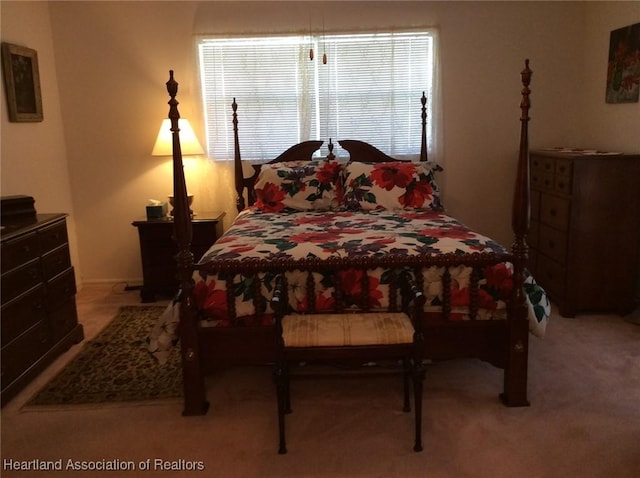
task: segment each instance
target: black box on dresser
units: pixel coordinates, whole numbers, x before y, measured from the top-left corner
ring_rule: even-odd
[[[563,316],[572,317],[579,313],[606,312],[627,315],[637,306],[637,283],[640,264],[640,154],[624,154],[604,151],[561,148],[532,150],[530,155],[531,215],[529,267],[537,281],[545,288]]]
[[[3,406],[59,355],[84,337],[82,326],[78,323],[75,298],[76,286],[73,268],[70,257],[65,213],[39,214],[35,211],[33,198],[26,196],[2,197],[1,262],[1,309],[0,314],[1,332],[1,402]]]

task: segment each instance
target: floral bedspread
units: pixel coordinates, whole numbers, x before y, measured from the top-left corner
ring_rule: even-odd
[[[449,254],[493,253],[500,255],[508,252],[500,244],[475,232],[443,212],[432,210],[315,211],[268,213],[250,208],[239,214],[233,225],[203,256],[199,263],[226,260],[257,260],[274,261],[279,259],[374,258],[392,254],[397,257]],[[272,323],[272,311],[269,304],[274,284],[275,273],[261,273],[258,280],[253,276],[234,275],[230,278],[223,273],[209,275],[197,270],[194,274],[196,302],[201,313],[203,326],[253,326]],[[506,301],[512,290],[512,265],[508,262],[482,268],[479,279],[480,289],[478,296],[479,311],[475,318],[481,320],[505,319],[506,315]],[[450,276],[451,320],[468,320],[472,268],[461,265],[448,267]],[[551,307],[545,293],[529,275],[525,284],[529,305],[530,330],[535,336],[543,337]],[[368,272],[368,293],[372,309],[384,309],[389,305],[391,272],[380,268]],[[169,306],[151,337],[150,350],[159,354],[174,340],[178,314],[175,306]],[[434,266],[423,269],[427,311],[440,311],[443,299],[443,267]],[[339,273],[339,286],[343,301],[350,308],[359,308],[362,295],[361,271],[350,269]],[[292,309],[301,312],[307,310],[310,298],[306,296],[308,274],[295,271],[287,274],[289,303]],[[335,304],[335,279],[321,273],[313,273],[315,310],[332,310]],[[233,286],[235,317],[230,319],[227,298],[227,286],[231,282]]]

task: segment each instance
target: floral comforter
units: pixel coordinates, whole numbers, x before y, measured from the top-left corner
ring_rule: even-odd
[[[316,211],[268,213],[251,208],[240,213],[232,226],[203,256],[199,263],[234,260],[243,261],[252,260],[275,261],[279,259],[301,260],[334,258],[349,259],[382,257],[391,254],[398,257],[450,254],[458,255],[492,253],[500,255],[508,252],[500,244],[471,230],[450,216],[436,210]],[[276,274],[268,272],[261,273],[258,280],[252,275],[207,274],[197,270],[194,274],[196,302],[201,313],[203,326],[252,326],[272,323],[272,311],[269,304]],[[504,319],[506,315],[506,301],[512,290],[512,267],[509,262],[482,268],[479,279],[480,289],[478,296],[479,311],[475,318],[482,320]],[[343,301],[348,308],[359,308],[363,283],[368,284],[372,310],[387,308],[391,296],[389,284],[392,279],[390,271],[380,268],[369,272],[368,282],[361,281],[361,271],[350,269],[339,272],[339,285]],[[461,265],[449,267],[450,281],[451,320],[469,320],[468,311],[470,303],[469,285],[472,279],[472,268]],[[529,302],[530,331],[536,336],[543,337],[550,312],[550,305],[545,292],[528,276],[525,286]],[[160,353],[174,341],[177,322],[177,306],[169,306],[151,337],[150,351]],[[433,266],[423,269],[427,312],[440,311],[443,301],[443,267]],[[289,302],[293,310],[304,312],[309,304],[306,273],[295,271],[287,273]],[[335,284],[329,275],[313,273],[315,310],[332,310],[335,304]],[[226,289],[230,283],[233,288],[235,314],[230,318]]]

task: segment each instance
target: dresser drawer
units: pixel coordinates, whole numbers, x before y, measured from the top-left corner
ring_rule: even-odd
[[[540,221],[545,224],[551,225],[566,231],[569,225],[570,203],[569,199],[562,198],[555,196],[543,194],[541,198],[540,211]]]
[[[42,283],[39,286],[16,298],[7,304],[3,304],[0,317],[1,325],[1,342],[3,347],[39,321],[46,319],[45,298],[45,288]]]
[[[536,265],[536,279],[538,279],[540,283],[552,296],[561,297],[565,295],[565,284],[566,270],[563,266],[544,256],[538,253]]]
[[[70,255],[68,245],[65,244],[49,252],[42,257],[42,267],[45,280],[49,280],[71,267]]]
[[[546,191],[552,191],[554,187],[554,175],[551,173],[545,173],[536,171],[532,171],[530,180],[532,188],[541,190]]]
[[[1,289],[0,294],[2,304],[8,302],[23,293],[41,283],[41,268],[40,259],[36,258],[27,263],[22,266],[2,275],[1,280]]]
[[[563,232],[545,225],[541,225],[539,233],[537,247],[540,252],[553,259],[560,264],[566,264],[567,240],[567,234]]]
[[[534,278],[538,278],[537,263],[538,253],[536,249],[535,248],[531,248],[529,249],[528,260],[526,266],[531,274],[532,274]]]
[[[555,158],[555,167],[554,169],[556,177],[562,177],[571,178],[573,174],[573,160],[569,159],[565,159]]]
[[[544,173],[553,174],[555,169],[555,164],[553,158],[541,156],[532,155],[530,160],[531,166],[531,170],[542,174]]]
[[[74,274],[74,270],[72,267],[60,274],[47,283],[47,309],[50,311],[54,311],[60,307],[70,298],[76,294],[76,287]]]
[[[531,204],[530,203],[531,209],[531,220],[539,220],[540,216],[540,199],[541,193],[536,190],[531,190],[530,198]]]
[[[16,239],[2,242],[1,251],[1,264],[3,273],[7,272],[19,266],[36,258],[40,255],[40,250],[37,233],[33,232]]]
[[[65,220],[58,223],[38,230],[38,238],[39,238],[41,254],[44,254],[57,248],[68,242],[66,224]]]
[[[554,191],[561,194],[570,195],[571,193],[571,188],[572,184],[571,181],[571,177],[556,176],[554,180]]]
[[[54,311],[50,313],[49,319],[51,331],[51,337],[54,343],[56,343],[72,331],[77,324],[77,313],[75,300],[70,298]]]
[[[531,220],[530,227],[527,237],[527,242],[531,247],[538,248],[539,240],[539,228],[540,230],[539,222],[535,220]]]
[[[28,369],[48,350],[50,343],[47,328],[43,322],[39,322],[25,332],[1,350],[1,378],[3,390],[24,372]]]

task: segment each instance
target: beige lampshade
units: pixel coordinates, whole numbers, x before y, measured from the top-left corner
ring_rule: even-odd
[[[179,134],[180,138],[181,151],[183,156],[196,155],[203,155],[204,151],[197,138],[188,120],[180,117],[178,125],[180,130]],[[152,151],[152,156],[172,156],[173,152],[171,122],[169,118],[163,120],[162,124],[158,133],[157,138]]]

